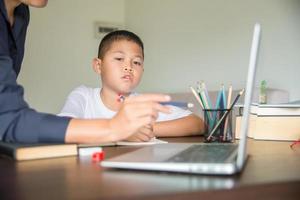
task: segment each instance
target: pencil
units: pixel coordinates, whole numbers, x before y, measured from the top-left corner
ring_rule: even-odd
[[[212,107],[211,102],[209,97],[208,92],[206,88],[205,83],[202,81],[200,84],[200,93],[202,97],[203,101],[203,103],[206,107],[207,109],[211,109]]]
[[[221,107],[220,105],[222,97],[222,85],[218,93],[215,106],[215,111],[213,113],[213,118],[212,116],[213,120],[212,125],[216,124],[215,123],[216,117],[218,113],[218,109],[222,108]]]
[[[206,109],[211,109],[212,107],[211,108],[211,103],[209,98],[207,90],[206,91],[204,82],[201,82],[200,87],[199,95],[201,100],[202,100],[203,104]],[[207,115],[210,122],[210,127],[214,126],[213,125],[213,114],[212,112],[208,112]]]
[[[202,108],[203,109],[205,109],[203,105],[199,96],[195,90],[191,85],[190,88],[193,94],[198,102]]]
[[[227,117],[229,113],[232,109],[233,107],[236,103],[240,96],[244,93],[244,88],[243,91],[242,89],[236,97],[234,101],[231,105],[229,109],[227,110],[226,111],[218,122],[214,128],[211,132],[209,136],[208,135],[207,140],[209,140],[213,134],[214,134],[221,124],[223,120]]]
[[[227,107],[227,102],[225,101],[227,101],[225,92],[225,88],[224,84],[222,84],[222,88],[223,102],[223,108],[226,109]]]
[[[229,109],[230,107],[231,98],[232,94],[232,85],[230,85],[228,91],[228,92],[227,107],[225,108]],[[228,118],[226,118],[224,129],[223,137],[223,141],[225,141],[227,136],[228,122]]]
[[[220,104],[222,96],[222,85],[218,93],[215,106],[215,109],[219,109],[221,107]]]
[[[232,85],[229,86],[228,94],[227,105],[227,109],[231,108],[230,107],[230,105],[232,94]]]

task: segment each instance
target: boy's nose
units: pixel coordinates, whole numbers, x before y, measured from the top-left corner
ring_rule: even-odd
[[[132,73],[133,72],[133,68],[132,68],[129,66],[124,66],[123,70],[125,71],[123,72],[127,72]]]

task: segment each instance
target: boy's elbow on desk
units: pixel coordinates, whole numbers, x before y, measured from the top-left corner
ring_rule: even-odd
[[[204,122],[203,119],[198,116],[194,114],[190,114],[192,115],[187,116],[187,125],[190,126],[190,130],[189,128],[190,134],[186,134],[189,135],[203,135],[205,130]]]
[[[192,114],[191,115],[178,119],[167,121],[159,122],[155,123],[154,128],[154,134],[158,137],[176,137],[183,136],[202,135],[204,132],[204,123],[202,119],[196,115]]]

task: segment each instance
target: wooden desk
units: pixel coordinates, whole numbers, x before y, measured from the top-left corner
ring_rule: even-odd
[[[67,157],[63,158],[18,162],[1,158],[0,161],[0,199],[115,199],[199,199],[203,198],[212,199],[244,199],[300,199],[300,148],[296,151],[291,150],[288,142],[254,141],[249,139],[248,144],[250,157],[244,171],[239,175],[227,177],[221,176],[211,176],[191,175],[174,173],[152,172],[133,171],[106,169],[101,168],[97,163],[75,157]],[[104,147],[107,158],[134,150],[138,147]],[[201,141],[202,137],[186,137],[184,138],[173,138],[167,139],[171,142],[194,142]]]

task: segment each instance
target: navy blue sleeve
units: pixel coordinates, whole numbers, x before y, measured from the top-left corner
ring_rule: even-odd
[[[30,108],[24,100],[23,93],[23,87],[17,84],[16,79],[16,74],[12,66],[13,64],[11,58],[7,56],[0,55],[0,140],[8,142],[38,143],[39,142],[64,142],[66,131],[70,118],[64,117],[60,117],[50,114],[40,113]]]

